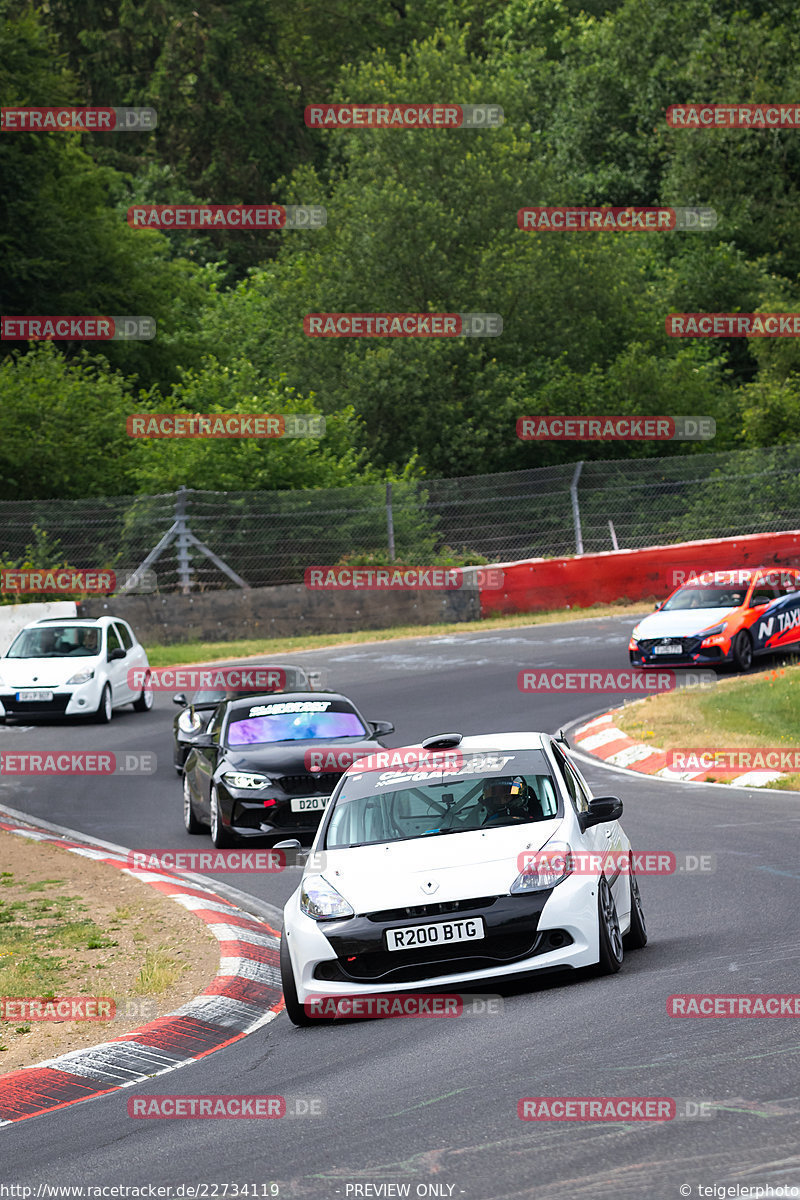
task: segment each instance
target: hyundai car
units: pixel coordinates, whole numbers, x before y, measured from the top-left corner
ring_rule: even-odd
[[[734,666],[741,671],[749,670],[755,657],[786,648],[800,649],[800,571],[792,568],[761,568],[704,572],[691,582],[677,588],[632,630],[629,645],[630,663],[639,667],[684,665]]]
[[[442,764],[426,762],[421,770],[367,770],[360,760],[349,767],[328,803],[299,886],[285,906],[280,961],[286,1012],[296,1025],[319,1021],[319,1002],[432,989],[448,989],[539,973],[593,967],[610,974],[620,969],[625,948],[641,948],[648,938],[629,841],[621,827],[622,802],[615,797],[594,797],[563,742],[546,734],[530,732],[480,736],[438,735],[423,741],[422,749],[443,754]]]
[[[0,719],[11,718],[89,716],[102,723],[110,722],[114,710],[129,703],[138,712],[150,711],[153,701],[147,654],[128,623],[120,618],[105,616],[94,619],[52,618],[33,622],[20,631],[0,661]],[[137,689],[130,686],[133,678],[143,681]]]
[[[395,731],[392,722],[366,720],[348,698],[336,692],[292,692],[223,701],[216,707],[205,731],[196,737],[187,757],[183,774],[183,813],[185,829],[192,834],[209,831],[215,847],[228,847],[246,839],[260,838],[272,843],[287,836],[311,841],[332,792],[345,769],[326,770],[324,748],[344,749],[350,762],[357,753],[370,754],[384,745],[379,739]]]

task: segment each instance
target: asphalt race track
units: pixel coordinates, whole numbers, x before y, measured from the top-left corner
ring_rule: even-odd
[[[640,880],[651,944],[627,956],[620,974],[604,978],[581,975],[504,988],[501,1014],[459,1019],[375,1020],[296,1030],[284,1015],[231,1048],[142,1085],[0,1130],[1,1177],[6,1184],[48,1185],[211,1185],[194,1195],[224,1196],[223,1185],[277,1185],[279,1197],[449,1196],[471,1200],[525,1196],[543,1200],[699,1196],[701,1187],[761,1187],[780,1197],[800,1183],[800,1050],[795,1019],[671,1018],[666,1000],[673,993],[792,993],[797,991],[800,930],[798,919],[799,795],[652,781],[597,765],[581,765],[596,794],[618,794],[625,803],[624,826],[636,848],[715,857],[715,871]],[[329,668],[331,685],[351,696],[367,717],[394,720],[396,746],[446,729],[470,733],[557,728],[610,707],[616,696],[522,695],[516,675],[522,667],[626,668],[630,617],[364,645],[298,655],[296,661]],[[150,778],[0,781],[0,804],[127,847],[208,848],[211,841],[182,831],[180,785],[171,763],[171,697],[161,694],[151,714],[117,713],[111,725],[41,725],[28,731],[0,727],[0,749],[153,750],[160,765]],[[147,1094],[248,1094],[321,1100],[325,1115],[274,1120],[136,1120],[127,1116],[128,1097]],[[659,1096],[677,1100],[679,1117],[666,1123],[523,1122],[516,1103],[526,1096]],[[279,875],[225,875],[221,879],[279,908],[297,882],[296,870]]]

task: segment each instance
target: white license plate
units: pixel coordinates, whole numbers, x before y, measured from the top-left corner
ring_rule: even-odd
[[[392,951],[448,944],[465,941],[483,939],[485,935],[483,918],[470,918],[430,924],[410,926],[386,930],[387,950]]]
[[[16,693],[16,698],[18,702],[32,702],[39,701],[48,702],[53,700],[54,693],[49,690],[29,689],[31,690],[21,690]]]
[[[325,809],[330,796],[317,796],[315,797],[293,798],[291,801],[291,811],[296,812],[320,811]]]
[[[674,654],[682,652],[682,643],[667,643],[653,648],[653,654]]]

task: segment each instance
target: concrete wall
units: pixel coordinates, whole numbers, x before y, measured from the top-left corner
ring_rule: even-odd
[[[18,632],[28,624],[40,619],[55,617],[75,617],[77,610],[75,601],[54,601],[47,602],[13,605],[0,605],[0,654],[5,654]]]
[[[256,637],[261,638],[295,636],[306,634],[350,632],[394,626],[477,620],[481,617],[479,591],[474,587],[457,591],[316,591],[297,584],[266,588],[221,590],[189,595],[132,595],[108,598],[96,597],[80,603],[81,616],[117,615],[129,621],[143,644],[169,644],[197,640],[211,642]]]
[[[662,599],[676,586],[672,581],[673,571],[696,572],[760,566],[800,566],[800,530],[749,536],[699,541],[635,550],[612,551],[569,558],[532,560],[500,565],[504,572],[504,585],[501,590],[481,590],[481,615],[485,617],[505,613],[530,612],[569,607],[587,607],[597,602],[610,603],[625,598],[631,601]]]

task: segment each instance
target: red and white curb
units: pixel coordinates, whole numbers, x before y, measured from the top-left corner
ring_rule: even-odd
[[[667,767],[667,755],[665,751],[648,743],[637,742],[615,726],[614,719],[621,710],[612,710],[579,727],[572,736],[577,749],[594,756],[611,765],[653,776],[684,782],[722,781],[736,787],[758,787],[781,778],[781,774],[775,771],[757,770],[741,773],[721,770],[679,771]]]
[[[220,944],[220,969],[204,992],[175,1011],[100,1045],[75,1051],[0,1076],[0,1127],[147,1080],[183,1066],[237,1041],[274,1019],[283,1007],[279,965],[279,933],[263,919],[246,912],[208,888],[174,874],[130,869],[124,855],[49,833],[20,821],[0,819],[0,829],[34,840],[49,842],[76,854],[104,862],[153,887],[204,921]]]

